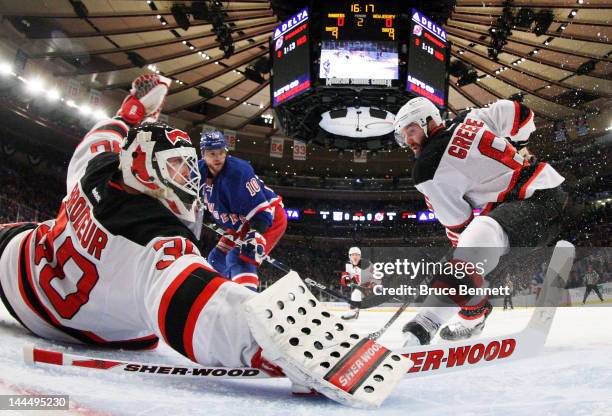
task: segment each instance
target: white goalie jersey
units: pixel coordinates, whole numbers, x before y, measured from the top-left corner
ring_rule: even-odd
[[[446,227],[449,239],[455,246],[461,231],[473,220],[473,210],[479,207],[485,215],[498,204],[506,201],[530,198],[536,190],[558,187],[565,179],[547,163],[531,165],[518,153],[511,141],[519,142],[527,140],[535,128],[532,111],[515,101],[500,100],[488,108],[474,110],[454,120],[443,130],[426,140],[423,149],[414,166],[413,175],[416,188],[424,195],[428,207],[434,211],[441,224]]]
[[[120,178],[118,152],[129,127],[120,120],[114,119],[98,123],[77,147],[68,168],[67,193],[56,219],[47,221],[20,233],[10,241],[0,259],[1,286],[16,317],[27,328],[38,335],[52,339],[131,349],[154,348],[160,338],[184,356],[202,364],[236,366],[248,365],[257,348],[238,305],[253,295],[249,290],[220,276],[199,253],[195,236],[185,225],[156,199],[140,193],[128,193],[117,183]]]

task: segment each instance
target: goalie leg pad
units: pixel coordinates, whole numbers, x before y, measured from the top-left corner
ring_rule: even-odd
[[[412,365],[412,361],[357,333],[347,323],[332,315],[317,301],[297,273],[290,272],[263,292],[249,300],[245,305],[247,321],[254,337],[263,350],[266,359],[281,367],[287,376],[295,382],[309,386],[333,400],[352,407],[377,408],[389,394]]]

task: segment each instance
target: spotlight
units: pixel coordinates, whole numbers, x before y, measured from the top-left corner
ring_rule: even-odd
[[[45,85],[41,79],[36,78],[31,80],[27,81],[27,88],[28,92],[32,93],[36,93],[41,92],[45,89]]]
[[[47,98],[52,101],[55,101],[59,99],[60,98],[60,94],[58,90],[54,89],[50,89],[52,90],[47,91]]]
[[[4,63],[0,63],[0,74],[5,75],[11,74],[13,70],[12,66],[8,63],[2,62]]]

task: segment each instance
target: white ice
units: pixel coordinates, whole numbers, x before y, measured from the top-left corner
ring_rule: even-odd
[[[167,378],[148,378],[134,374],[108,374],[98,370],[49,366],[29,366],[23,362],[22,347],[27,342],[41,346],[80,354],[164,364],[188,364],[187,360],[165,346],[149,352],[113,352],[63,346],[33,337],[18,325],[0,305],[0,395],[16,389],[22,391],[55,394],[69,394],[72,404],[84,409],[86,414],[129,415],[209,415],[264,416],[363,415],[538,415],[612,415],[612,307],[559,308],[543,353],[535,358],[479,369],[404,381],[377,411],[348,409],[323,397],[291,397],[288,383],[286,379],[244,381],[178,380]],[[482,337],[519,331],[526,323],[532,311],[527,309],[504,311],[497,308],[491,316]],[[354,326],[364,333],[379,329],[392,314],[388,311],[362,311]],[[401,345],[401,327],[415,312],[406,312],[388,331],[380,341],[395,348]]]

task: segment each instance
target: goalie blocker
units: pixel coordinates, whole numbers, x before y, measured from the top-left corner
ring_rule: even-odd
[[[254,338],[262,348],[266,359],[281,367],[292,381],[309,386],[331,399],[352,407],[375,408],[381,404],[412,365],[412,361],[387,349],[373,340],[359,334],[343,321],[331,315],[315,298],[298,275],[292,271],[259,295],[254,297],[244,305],[248,324]]]

